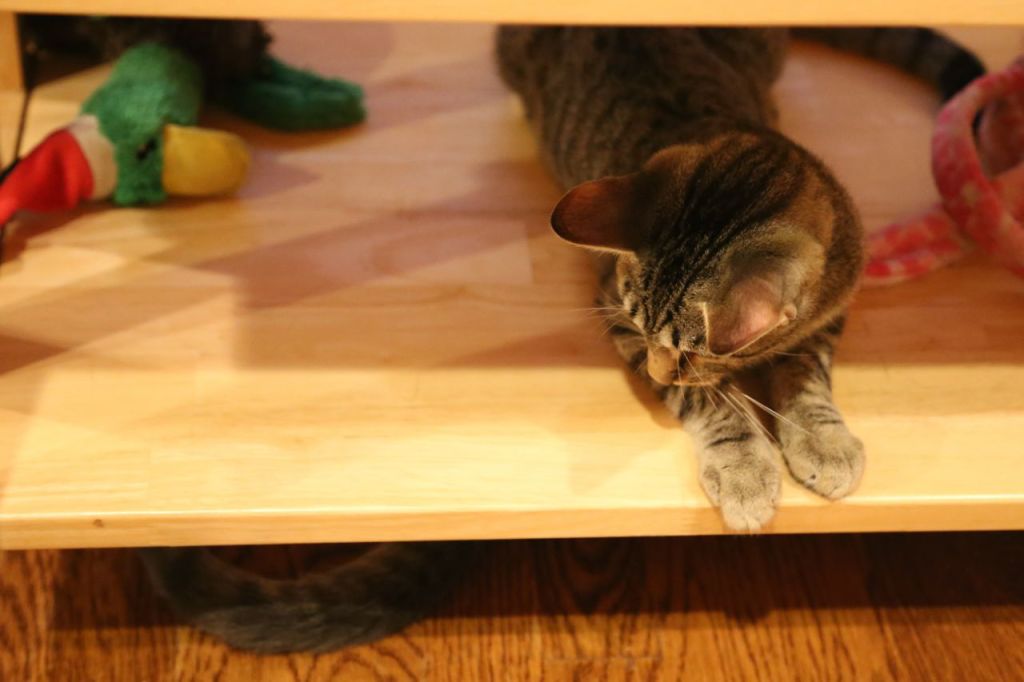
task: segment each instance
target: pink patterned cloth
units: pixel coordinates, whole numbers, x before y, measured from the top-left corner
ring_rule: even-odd
[[[920,276],[959,258],[975,244],[997,261],[1024,277],[1024,174],[1024,57],[1005,70],[979,78],[950,100],[940,113],[932,140],[932,170],[942,201],[924,214],[891,225],[868,237],[869,262],[864,275],[865,285],[888,284]],[[976,147],[973,125],[977,113],[983,109]],[[993,180],[986,175],[982,159],[990,172],[1000,174]]]

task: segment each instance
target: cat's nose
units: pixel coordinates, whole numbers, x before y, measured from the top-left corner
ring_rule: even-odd
[[[647,353],[647,372],[654,381],[662,385],[670,385],[679,380],[679,351],[663,347],[649,347]]]
[[[685,353],[678,359],[679,367],[676,379],[673,383],[677,385],[710,385],[709,378],[709,374],[706,368],[703,364],[698,354],[694,353]]]

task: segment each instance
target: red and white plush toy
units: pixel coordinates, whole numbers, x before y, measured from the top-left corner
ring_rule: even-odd
[[[10,170],[0,185],[0,225],[4,225],[20,210],[43,212],[70,210],[83,201],[107,198],[113,193],[117,180],[117,170],[112,144],[100,133],[97,117],[86,115],[78,118],[71,124],[51,134]]]
[[[1024,60],[1023,56],[1004,71],[979,78],[950,100],[940,113],[932,140],[932,170],[942,201],[924,214],[889,226],[868,238],[869,261],[863,278],[866,285],[888,284],[921,276],[961,257],[975,244],[999,263],[1024,277],[1024,97]],[[980,110],[982,114],[976,142],[973,125]],[[985,173],[998,173],[994,180]]]

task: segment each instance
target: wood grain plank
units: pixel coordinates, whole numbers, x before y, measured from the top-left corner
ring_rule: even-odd
[[[112,679],[166,679],[173,669],[173,629],[166,626],[167,616],[153,618],[153,613],[162,613],[135,565],[133,555],[124,552],[92,553],[68,552],[19,555],[0,554],[0,570],[4,616],[0,618],[0,639],[4,653],[0,655],[0,679],[25,679],[96,680],[101,670]]]
[[[810,3],[793,0],[777,0],[770,5],[756,0],[739,0],[727,4],[674,2],[670,0],[639,0],[628,5],[608,1],[569,0],[553,3],[542,0],[499,1],[482,3],[465,0],[433,0],[426,2],[411,0],[381,0],[347,3],[324,0],[301,0],[285,3],[269,0],[227,0],[216,3],[204,3],[199,0],[183,0],[172,6],[152,0],[0,0],[0,8],[22,12],[113,14],[168,16],[275,18],[282,19],[314,19],[536,23],[766,25],[812,24],[883,25],[918,25],[924,18],[935,23],[967,25],[1024,24],[1024,11],[1013,0],[947,0],[925,3],[919,0]]]
[[[0,547],[30,547],[693,534],[725,531],[700,488],[690,440],[620,364],[592,314],[592,278],[583,255],[551,236],[546,215],[559,194],[538,158],[526,126],[491,67],[491,26],[283,24],[274,27],[282,57],[365,83],[371,114],[365,126],[331,135],[277,135],[213,114],[205,123],[239,130],[254,150],[253,177],[236,200],[169,203],[153,210],[88,207],[64,216],[25,216],[13,225],[0,286]],[[860,293],[841,348],[835,378],[837,402],[868,449],[868,469],[856,496],[831,505],[787,480],[773,532],[1020,528],[1024,517],[1024,281],[976,257],[916,283]],[[928,88],[877,64],[801,46],[778,87],[783,128],[826,158],[854,194],[871,229],[917,210],[935,199],[926,156],[937,97]],[[67,121],[108,72],[100,66],[37,87],[29,110],[26,146]],[[976,30],[957,33],[997,67],[1021,50],[1020,30]],[[978,448],[986,450],[986,466],[968,465]]]
[[[14,13],[0,11],[0,166],[5,166],[14,160],[18,150],[16,149],[23,111],[23,102],[26,97],[21,44],[18,29],[17,19]]]
[[[0,91],[24,91],[24,76],[22,64],[22,52],[16,13],[0,9]]]
[[[451,603],[436,616],[380,643],[331,654],[259,657],[228,650],[214,640],[175,625],[149,592],[131,551],[0,552],[0,678],[28,682],[61,680],[275,682],[414,680],[418,682],[571,680],[584,682],[697,679],[718,682],[771,679],[816,682],[961,679],[1014,682],[1024,680],[1024,582],[1024,537],[1021,533],[911,534],[503,542],[488,544]],[[341,547],[261,548],[227,554],[240,564],[273,575],[294,575],[344,556]]]

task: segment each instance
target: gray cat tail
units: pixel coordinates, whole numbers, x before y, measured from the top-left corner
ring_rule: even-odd
[[[889,64],[927,81],[939,90],[944,101],[952,97],[970,82],[985,73],[985,67],[977,56],[947,36],[928,28],[793,28],[790,33],[796,38],[822,43],[841,50],[858,54]]]
[[[327,651],[351,645],[370,642],[396,632],[429,614],[446,596],[468,559],[475,542],[435,542],[427,543],[381,543],[359,557],[332,570],[289,580],[274,580],[255,575],[223,561],[208,550],[196,548],[152,548],[139,551],[155,587],[183,619],[237,648],[264,653],[281,653],[301,651]]]

